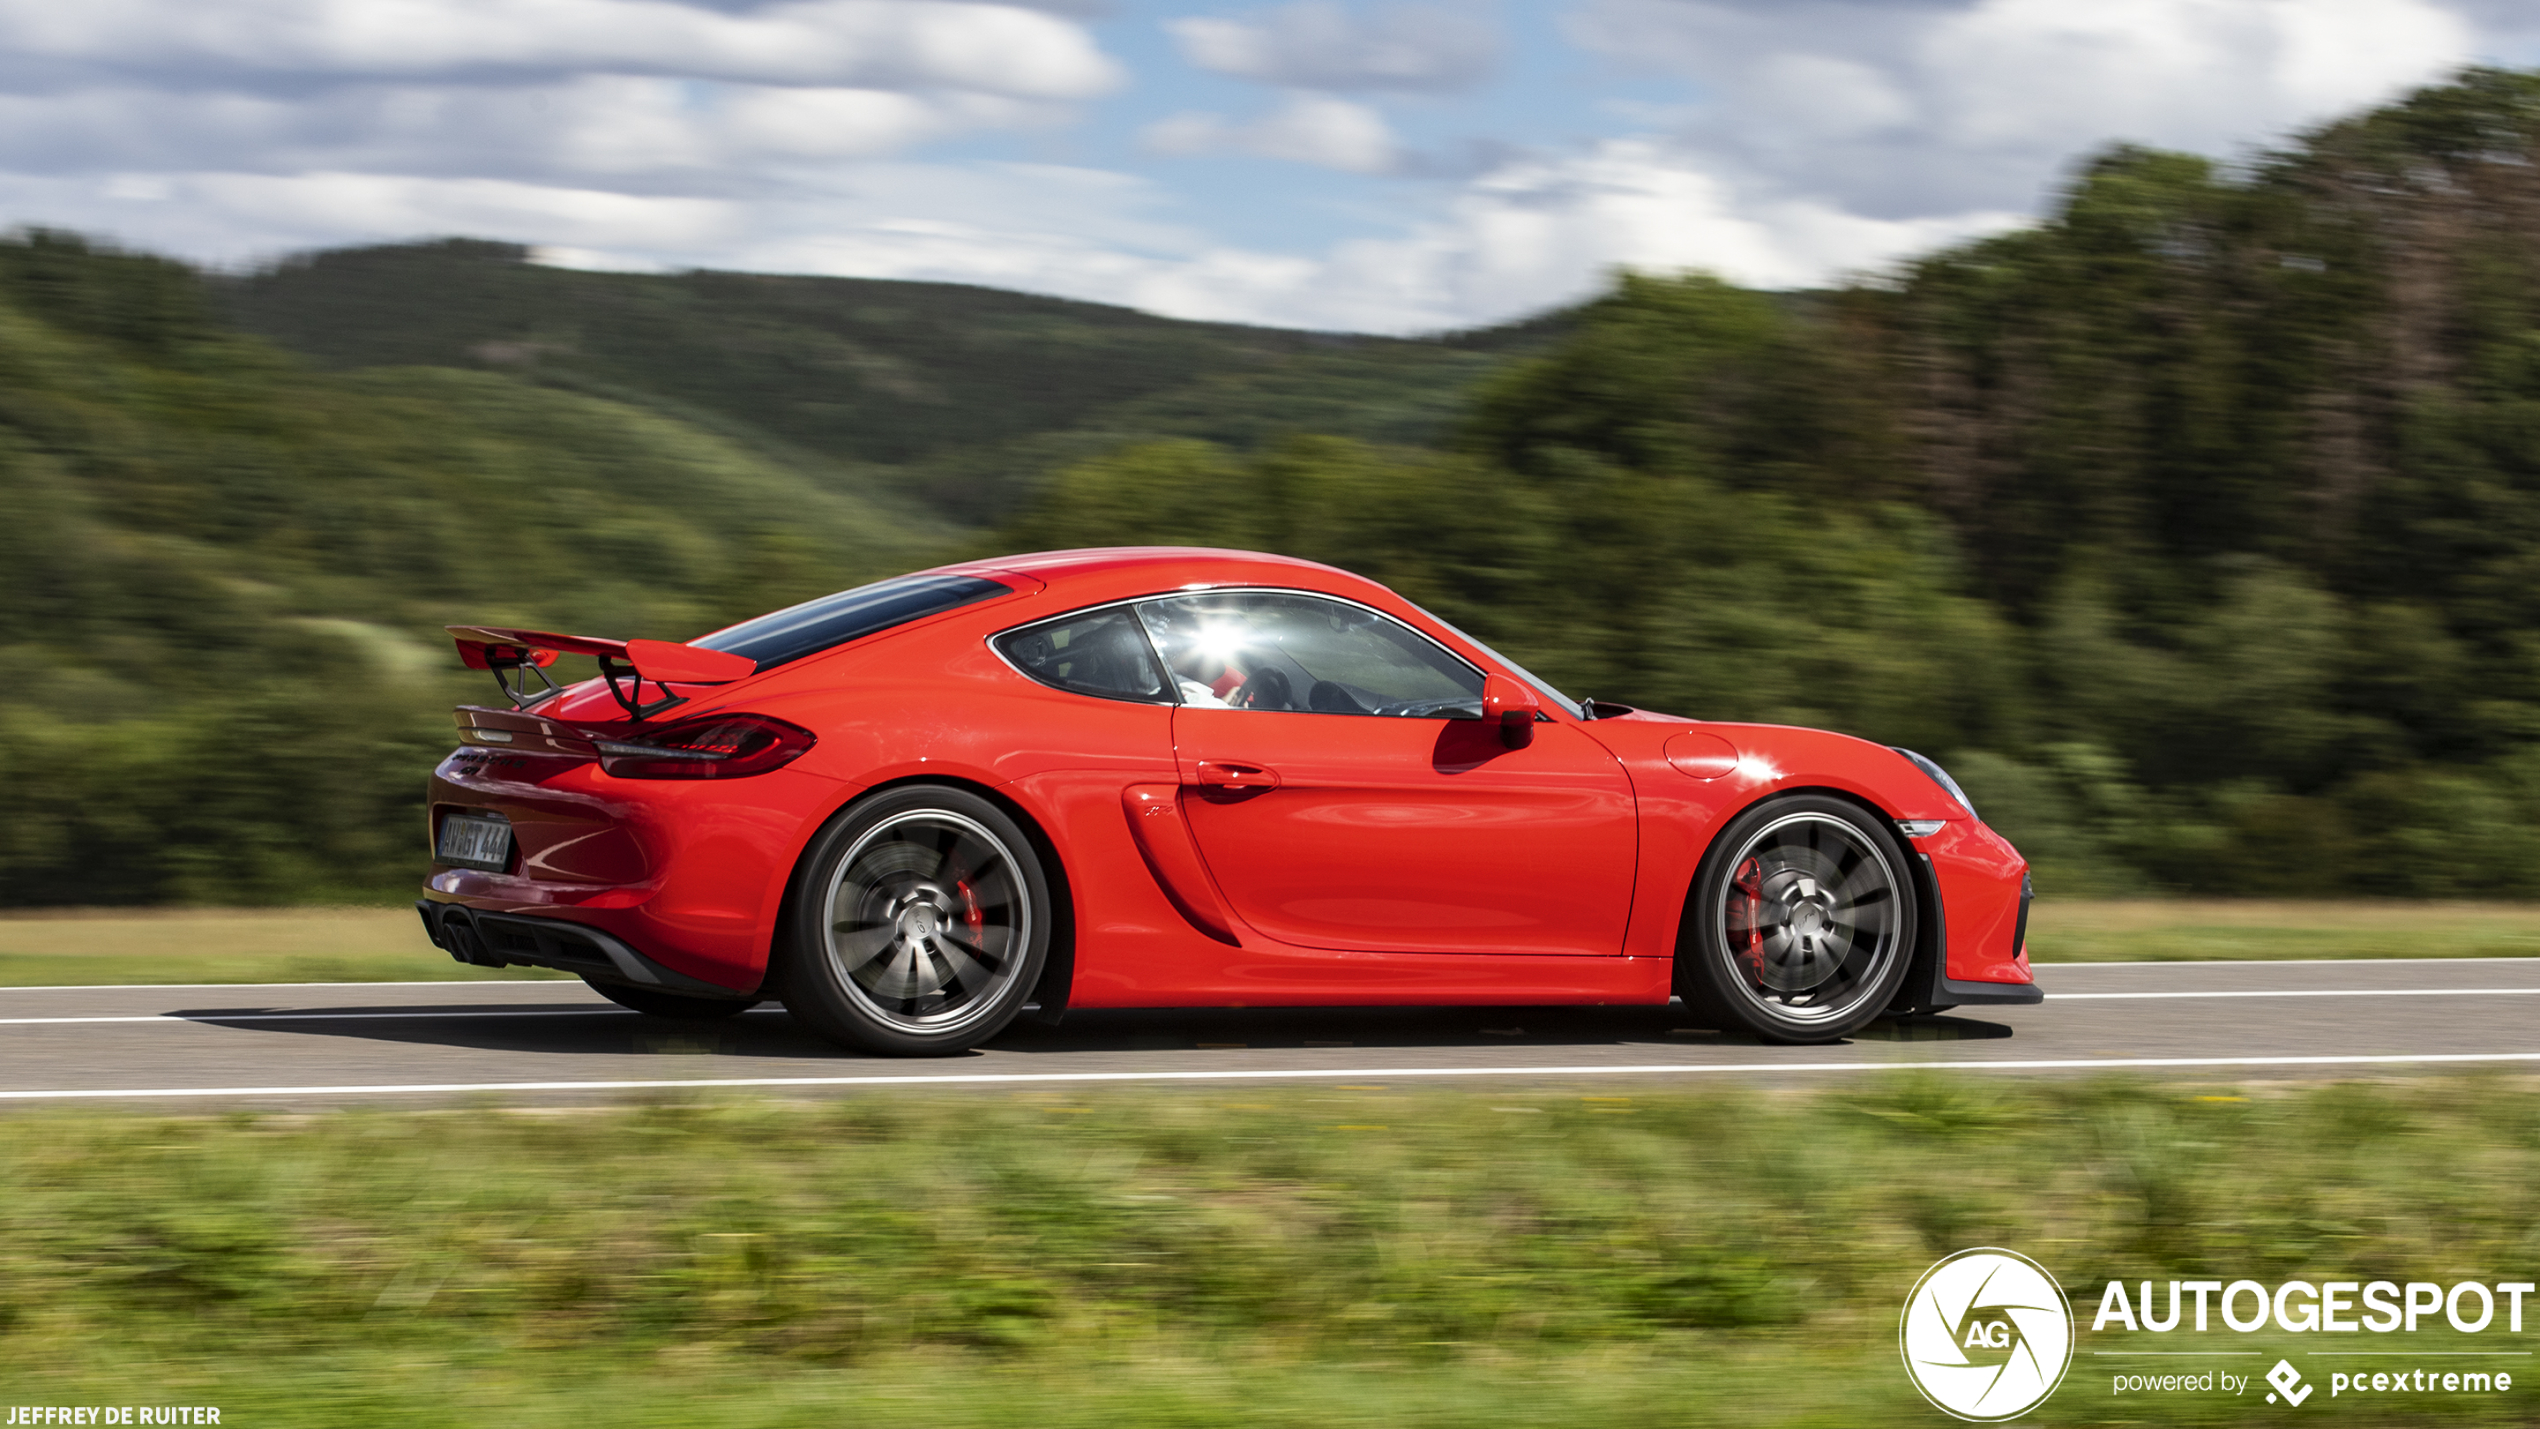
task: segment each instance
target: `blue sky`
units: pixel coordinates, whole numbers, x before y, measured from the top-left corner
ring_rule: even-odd
[[[1502,321],[1587,295],[1616,267],[1701,268],[1764,287],[1818,284],[2033,218],[2080,156],[2121,140],[2234,156],[2476,62],[2540,64],[2540,5],[2511,0],[1015,0],[0,0],[0,222],[53,224],[209,263],[248,265],[309,248],[459,234],[526,242],[551,263],[641,269],[714,267],[974,282],[1114,302],[1187,317],[1410,333]]]
[[[1212,113],[1236,127],[1277,113],[1284,105],[1278,88],[1204,68],[1186,58],[1169,27],[1179,19],[1234,19],[1296,7],[1126,5],[1094,24],[1094,32],[1137,76],[1114,100],[1097,106],[1070,146],[1072,161],[1141,171],[1171,189],[1173,205],[1261,245],[1314,249],[1349,236],[1379,233],[1402,221],[1406,205],[1433,203],[1474,166],[1531,147],[1563,148],[1635,132],[1627,107],[1679,103],[1686,86],[1666,77],[1637,72],[1568,43],[1556,7],[1500,3],[1426,7],[1434,13],[1462,16],[1488,46],[1469,83],[1345,94],[1375,110],[1425,164],[1399,173],[1368,174],[1224,147],[1196,153],[1159,152],[1149,133],[1178,114]],[[1360,7],[1347,17],[1420,12],[1412,7]]]

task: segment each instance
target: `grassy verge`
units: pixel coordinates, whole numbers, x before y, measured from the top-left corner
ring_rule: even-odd
[[[2149,961],[2540,956],[2540,905],[2498,903],[2223,900],[2040,901],[2033,905],[2029,945],[2033,960],[2042,963]]]
[[[526,969],[489,972],[457,964],[428,944],[410,908],[250,910],[61,910],[0,914],[0,987],[97,984],[451,980],[562,976]],[[2034,905],[2030,948],[2040,963],[2222,959],[2540,956],[2540,905],[2444,903],[2325,903],[2203,900],[2049,901]]]
[[[0,1131],[0,1385],[10,1403],[212,1403],[230,1424],[1127,1425],[1837,1425],[1944,1422],[1915,1396],[1896,1363],[1896,1321],[1906,1291],[1933,1258],[1972,1245],[2009,1245],[2048,1264],[2079,1303],[2082,1350],[2136,1342],[2086,1329],[2107,1278],[2527,1280],[2540,1245],[2540,1106],[2523,1083],[2465,1078],[2254,1093],[2105,1082],[2035,1085],[1906,1078],[1844,1093],[1582,1096],[1529,1089],[1437,1094],[1368,1088],[664,1105],[550,1115],[338,1112],[309,1118],[15,1116]],[[2262,1406],[2207,1397],[2119,1400],[2088,1353],[2033,1424],[2244,1422]],[[2481,1399],[2382,1401],[2357,1422],[2530,1422],[2530,1392]],[[2315,1337],[2216,1331],[2158,1345],[2296,1355]],[[2375,1349],[2461,1349],[2449,1330],[2371,1338]]]
[[[449,980],[563,976],[529,969],[484,970],[461,965],[430,943],[411,907],[282,909],[56,910],[0,915],[0,986],[122,985],[160,983],[228,984],[289,982]]]

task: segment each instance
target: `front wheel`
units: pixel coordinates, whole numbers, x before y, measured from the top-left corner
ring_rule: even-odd
[[[1014,1017],[1038,981],[1051,935],[1052,900],[1042,863],[1022,829],[998,806],[963,789],[913,785],[873,796],[845,810],[815,839],[796,879],[784,948],[783,997],[796,1019],[833,1042],[887,1055],[943,1055],[967,1050],[992,1037]]]
[[[1701,866],[1679,943],[1679,991],[1721,1029],[1744,1029],[1772,1042],[1824,1042],[1852,1035],[1880,1015],[1895,998],[1912,960],[1917,911],[1906,851],[1884,821],[1841,799],[1804,795],[1768,800],[1730,822]]]

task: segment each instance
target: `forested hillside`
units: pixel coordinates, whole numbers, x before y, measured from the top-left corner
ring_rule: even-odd
[[[419,868],[416,796],[458,685],[437,625],[501,617],[681,639],[728,617],[957,553],[1144,540],[1267,546],[1388,580],[1577,692],[1702,716],[1826,724],[1938,755],[2037,862],[2046,894],[2138,890],[2540,897],[2540,76],[2479,71],[2241,166],[2124,148],[2097,157],[2036,229],[1932,255],[1879,282],[1810,295],[1760,295],[1702,277],[1626,277],[1585,309],[1469,339],[1409,344],[1181,324],[1079,304],[933,285],[555,273],[491,245],[449,244],[320,256],[254,279],[219,279],[50,237],[0,244],[0,585],[10,617],[0,711],[0,900],[16,903],[296,897],[396,889]]]
[[[521,246],[456,240],[312,254],[264,272],[213,281],[222,308],[242,327],[329,368],[428,365],[481,370],[640,405],[831,470],[847,488],[896,490],[957,520],[1006,520],[1048,469],[1138,440],[1185,436],[1251,448],[1285,433],[1316,432],[1390,443],[1429,443],[1450,428],[1471,388],[1508,352],[1542,348],[1552,324],[1521,325],[1428,342],[1178,321],[1115,307],[952,284],[704,272],[664,275],[582,272],[535,265]]]

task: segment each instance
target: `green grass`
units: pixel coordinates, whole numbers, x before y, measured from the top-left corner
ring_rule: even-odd
[[[457,964],[427,942],[410,908],[79,910],[0,914],[0,987],[102,984],[464,980],[563,976],[519,967],[494,973]],[[2220,959],[2540,956],[2540,905],[2495,904],[2158,901],[2081,902],[2049,900],[2034,905],[2031,952],[2039,963]]]
[[[461,965],[430,943],[411,907],[393,908],[85,910],[0,914],[0,987],[197,983],[346,982],[552,978],[566,975],[522,968],[493,971]]]
[[[1903,1380],[1893,1345],[1903,1295],[1932,1259],[1969,1245],[2010,1245],[2048,1264],[2088,1315],[2106,1278],[2528,1279],[2540,1215],[2540,1104],[2519,1081],[2456,1078],[2259,1092],[2104,1081],[2030,1085],[1905,1077],[1837,1092],[1582,1096],[1535,1088],[1456,1093],[1328,1088],[1010,1096],[896,1094],[813,1104],[735,1101],[576,1111],[156,1117],[51,1113],[0,1118],[0,1398],[12,1403],[213,1403],[228,1424],[795,1425],[1842,1425],[1940,1422]],[[2256,1405],[2112,1400],[2089,1355],[2032,1424],[2242,1422]],[[2529,1422],[2523,1394],[2443,1404],[2442,1422]],[[2193,1345],[2299,1355],[2297,1337],[2215,1332]],[[2369,1423],[2415,1422],[2426,1406],[2381,1404]],[[2405,1347],[2458,1348],[2443,1330]]]
[[[2032,959],[2041,964],[2141,961],[2521,957],[2540,956],[2540,905],[2506,903],[2289,900],[2172,900],[2070,901],[2045,899],[2033,905],[2029,944]]]

